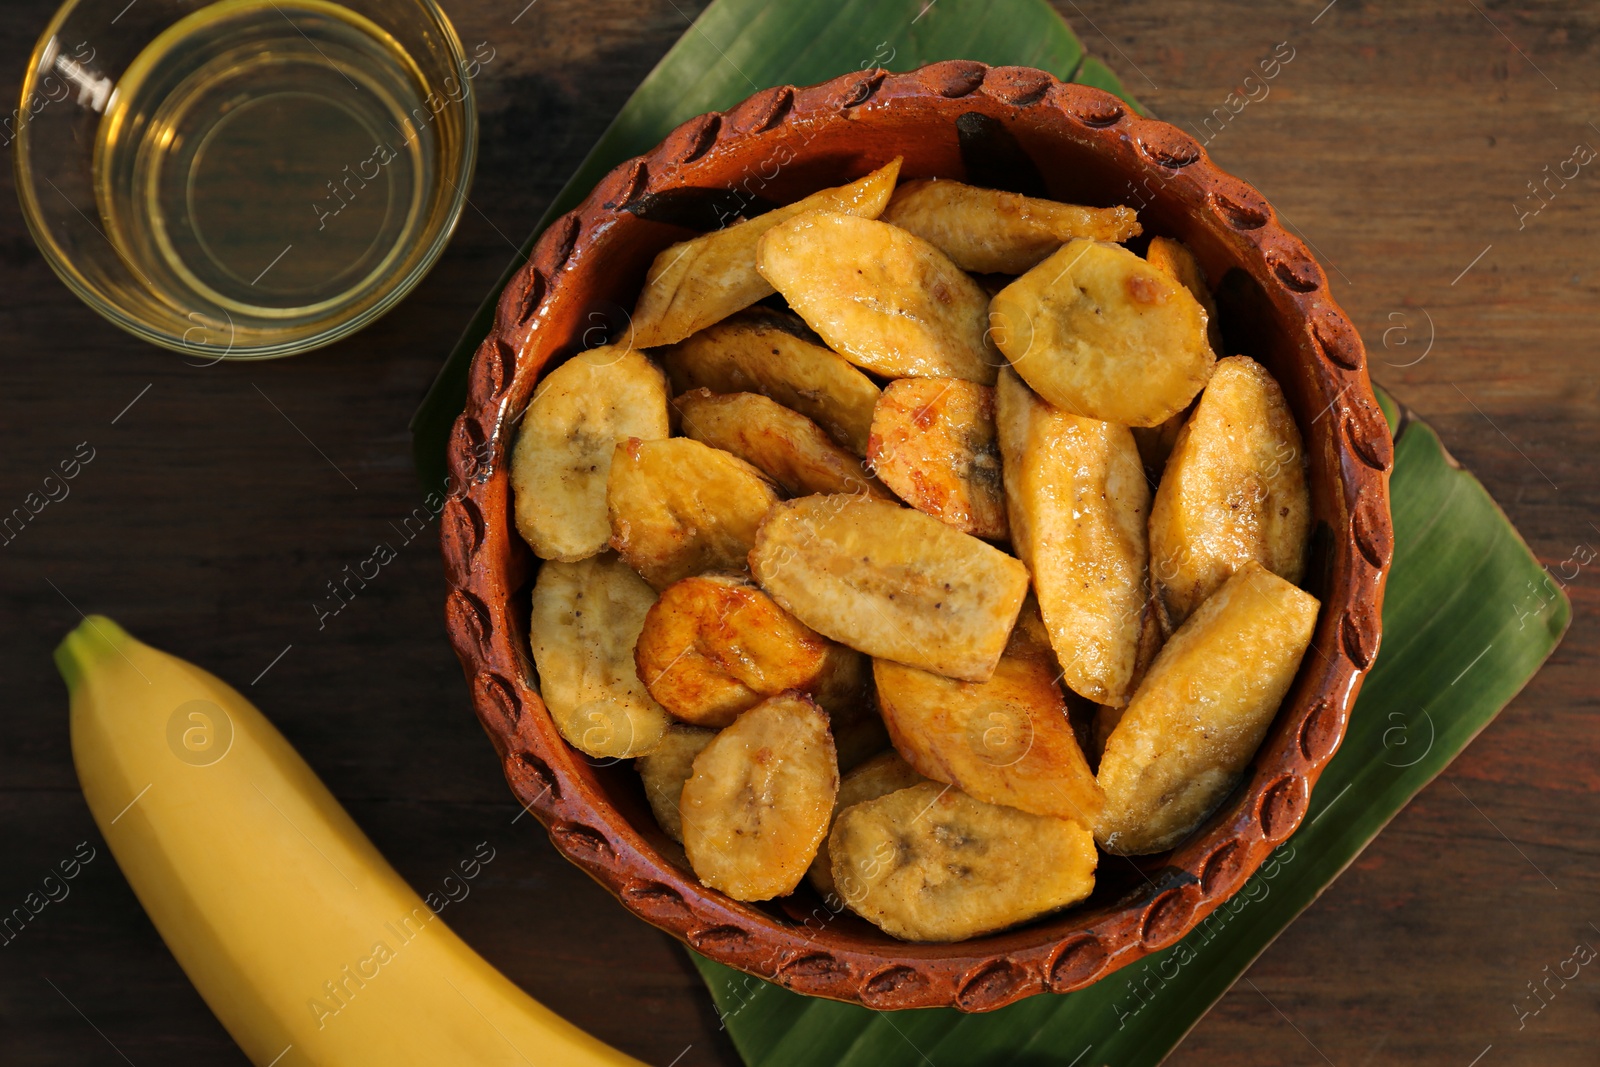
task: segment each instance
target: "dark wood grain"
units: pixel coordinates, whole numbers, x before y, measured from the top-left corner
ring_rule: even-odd
[[[15,205],[9,166],[0,177],[0,337],[0,508],[10,510],[84,440],[96,458],[0,555],[5,641],[0,679],[0,911],[14,906],[83,840],[100,850],[61,900],[0,950],[0,1063],[208,1064],[244,1061],[165,950],[100,841],[76,787],[51,648],[84,609],[108,612],[141,636],[245,686],[292,646],[249,690],[407,878],[424,891],[483,840],[498,851],[470,895],[444,916],[476,947],[534,995],[601,1038],[658,1065],[737,1063],[682,952],[559,858],[509,797],[442,632],[440,562],[431,539],[408,543],[358,599],[319,631],[312,600],[422,501],[410,468],[406,421],[445,352],[534,220],[626,97],[699,8],[681,0],[541,0],[512,23],[523,4],[459,0],[447,5],[465,41],[490,41],[500,56],[479,79],[484,130],[473,204],[438,268],[398,310],[351,341],[276,365],[196,367],[126,337],[79,305],[34,252]],[[1600,10],[1577,3],[1523,6],[1425,1],[1394,10],[1354,2],[1178,5],[1080,0],[1059,5],[1082,37],[1154,110],[1204,139],[1221,166],[1254,182],[1321,253],[1339,300],[1366,336],[1375,377],[1434,423],[1554,571],[1580,544],[1600,549],[1600,352],[1595,174],[1587,167],[1519,230],[1515,205],[1579,143],[1600,143]],[[1177,1064],[1588,1064],[1600,1039],[1600,975],[1585,967],[1519,1028],[1516,1008],[1579,941],[1600,947],[1599,731],[1595,731],[1600,564],[1573,578],[1574,627],[1544,672],[1257,963],[1172,1057]],[[0,6],[0,84],[14,86],[52,3],[20,0]],[[1283,41],[1295,50],[1269,88],[1211,136],[1203,120]]]

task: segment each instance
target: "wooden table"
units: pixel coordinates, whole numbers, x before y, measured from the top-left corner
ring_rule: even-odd
[[[446,0],[464,40],[497,49],[478,82],[484,134],[471,207],[438,267],[400,308],[356,338],[311,356],[276,363],[198,368],[122,334],[77,303],[34,250],[9,190],[0,200],[0,318],[5,367],[0,403],[0,509],[10,510],[83,441],[96,458],[0,555],[5,627],[0,785],[0,912],[18,904],[85,841],[98,856],[0,955],[0,1061],[9,1064],[212,1064],[244,1061],[167,952],[101,842],[74,781],[62,688],[48,653],[84,610],[108,612],[139,635],[247,688],[412,884],[426,893],[483,841],[496,856],[448,918],[464,937],[537,998],[604,1039],[654,1064],[737,1063],[698,979],[677,944],[627,914],[517,816],[443,633],[441,568],[432,538],[412,541],[347,608],[320,628],[311,603],[421,503],[405,423],[461,328],[541,211],[628,95],[699,9],[692,0],[554,0],[524,1]],[[1598,546],[1597,179],[1588,167],[1534,216],[1530,188],[1582,144],[1600,146],[1600,8],[1572,3],[1519,8],[1479,0],[1419,1],[1398,12],[1351,0],[1269,5],[1062,2],[1062,14],[1146,103],[1202,138],[1222,166],[1254,182],[1317,250],[1370,349],[1374,376],[1435,425],[1553,569],[1580,545]],[[1170,1061],[1181,1064],[1593,1064],[1600,1033],[1600,974],[1583,971],[1519,1028],[1515,1005],[1581,942],[1600,947],[1597,688],[1599,568],[1587,566],[1571,584],[1575,625],[1548,667],[1444,776],[1426,790],[1206,1017]],[[54,0],[14,0],[0,7],[0,85],[14,87]],[[1241,112],[1204,123],[1274,50],[1292,57]]]

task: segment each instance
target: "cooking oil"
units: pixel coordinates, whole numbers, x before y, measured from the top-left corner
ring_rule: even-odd
[[[224,0],[191,13],[151,42],[118,80],[98,129],[93,161],[96,198],[107,236],[142,284],[163,303],[202,322],[221,317],[251,329],[299,332],[358,314],[421,249],[417,247],[467,144],[461,120],[394,37],[359,14],[325,0]]]

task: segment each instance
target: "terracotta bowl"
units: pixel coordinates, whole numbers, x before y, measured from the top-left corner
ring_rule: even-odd
[[[551,225],[500,298],[494,329],[475,354],[465,412],[455,424],[448,452],[453,484],[442,517],[449,631],[474,693],[476,709],[519,800],[543,823],[556,847],[636,913],[708,957],[803,993],[891,1009],[940,1006],[984,1012],[1039,992],[1070,992],[1177,940],[1233,893],[1302,821],[1313,784],[1341,741],[1353,700],[1379,646],[1381,598],[1393,547],[1387,491],[1393,444],[1370,387],[1362,341],[1330,295],[1324,273],[1252,186],[1217,169],[1194,139],[1169,124],[1138,117],[1113,96],[1030,69],[951,60],[904,74],[865,70],[813,87],[763,90],[732,109],[684,122],[657,149],[612,170],[583,204]],[[657,828],[631,765],[590,759],[563,743],[539,697],[528,649],[530,591],[538,562],[514,531],[507,467],[516,424],[540,376],[577,351],[622,337],[647,266],[663,247],[742,211],[749,214],[858,177],[899,155],[905,177],[938,176],[1092,205],[1136,206],[1146,232],[1177,237],[1193,248],[1218,295],[1228,354],[1248,353],[1280,381],[1307,443],[1316,526],[1307,586],[1324,604],[1311,649],[1250,771],[1218,812],[1175,851],[1137,861],[1104,856],[1095,895],[1077,907],[1001,934],[948,944],[907,944],[847,913],[834,915],[805,884],[785,901],[740,903],[697,883],[680,848]]]

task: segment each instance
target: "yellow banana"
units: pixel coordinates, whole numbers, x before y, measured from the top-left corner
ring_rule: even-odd
[[[527,996],[458,938],[394,871],[285,739],[247,699],[208,672],[137,641],[105,616],[92,616],[66,637],[55,657],[71,693],[71,742],[78,775],[94,818],[133,889],[174,955],[215,1014],[257,1067],[317,1065],[568,1065],[606,1067],[639,1063],[591,1037]]]

